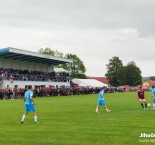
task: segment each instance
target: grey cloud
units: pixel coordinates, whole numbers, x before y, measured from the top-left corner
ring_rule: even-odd
[[[114,56],[117,56],[124,61],[128,62],[132,60],[138,62],[143,67],[144,67],[154,61],[154,56],[153,52],[155,45],[155,32],[154,28],[155,22],[155,15],[154,17],[155,9],[155,0],[0,0],[0,29],[1,31],[0,36],[1,40],[0,47],[7,47],[8,45],[13,47],[30,50],[36,50],[42,47],[54,47],[54,49],[62,50],[65,52],[76,53],[85,62],[89,74],[93,74],[100,73],[100,68],[105,66],[109,59]],[[92,68],[91,62],[92,58],[97,67],[98,68]],[[139,62],[144,62],[145,59],[145,65]]]
[[[155,31],[153,30],[155,23],[155,17],[154,15],[155,11],[154,6],[155,8],[155,0],[116,0],[118,1],[112,0],[80,0],[24,0],[11,0],[13,1],[5,0],[1,0],[1,7],[0,5],[1,10],[0,12],[1,24],[6,25],[20,26],[33,27],[43,27],[47,26],[49,27],[60,26],[58,27],[64,26],[77,27],[81,28],[94,29],[107,29],[128,28],[126,27],[133,28],[138,28],[142,36],[143,35],[147,34],[154,35]]]

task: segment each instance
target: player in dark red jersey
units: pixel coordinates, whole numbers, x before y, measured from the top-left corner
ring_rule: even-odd
[[[140,85],[138,92],[137,90],[138,101],[139,100],[141,104],[141,105],[144,110],[148,110],[147,105],[147,103],[145,97],[144,91]]]

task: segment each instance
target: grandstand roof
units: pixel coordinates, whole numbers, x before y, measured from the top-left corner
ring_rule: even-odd
[[[15,60],[26,61],[38,63],[42,63],[56,65],[66,63],[71,63],[72,61],[72,60],[64,58],[57,57],[53,56],[46,55],[35,52],[23,50],[15,48],[9,47],[8,48],[0,49],[0,56],[4,57],[4,59],[11,59]]]

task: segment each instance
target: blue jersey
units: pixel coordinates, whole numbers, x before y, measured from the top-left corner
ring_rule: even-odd
[[[31,90],[27,90],[24,95],[25,103],[26,104],[33,104],[33,103],[30,98],[32,95],[33,97],[33,92]]]
[[[154,100],[153,101],[155,104],[155,87],[152,91],[152,95],[154,95]]]
[[[101,90],[99,93],[99,100],[104,100],[104,90]]]
[[[152,93],[155,97],[155,87],[152,91]]]

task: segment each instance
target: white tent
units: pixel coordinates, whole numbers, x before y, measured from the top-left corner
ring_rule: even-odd
[[[81,83],[77,85],[80,87],[89,87],[89,85],[83,82],[82,81]]]
[[[73,81],[72,82],[76,84],[78,84],[78,86],[79,86],[83,87],[81,86],[85,87],[89,86],[90,87],[101,87],[105,86],[108,87],[108,85],[98,81],[94,79],[81,79],[75,78],[71,80]]]

